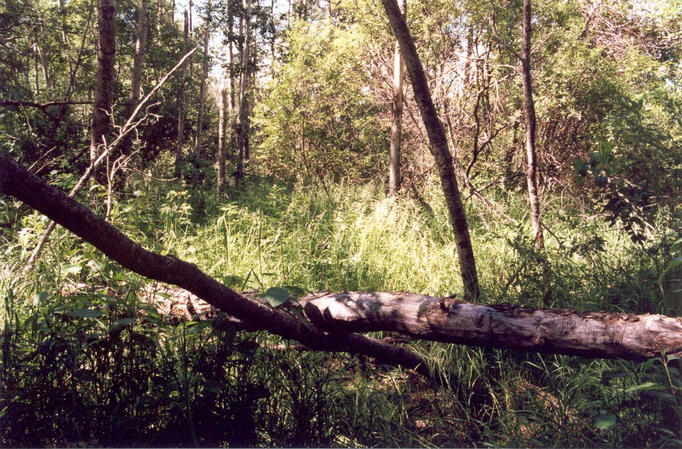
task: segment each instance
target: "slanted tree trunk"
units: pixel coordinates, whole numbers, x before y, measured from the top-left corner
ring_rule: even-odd
[[[463,282],[465,295],[469,298],[477,298],[479,294],[479,288],[473,250],[471,244],[466,218],[457,183],[452,158],[444,131],[431,98],[427,80],[413,41],[401,12],[395,0],[381,0],[388,17],[390,25],[400,45],[400,50],[403,58],[411,81],[415,96],[430,142],[430,149],[436,161],[443,191],[457,247],[457,251]]]
[[[4,155],[0,155],[0,194],[10,195],[43,213],[90,243],[126,268],[158,281],[178,285],[222,311],[242,321],[249,328],[266,330],[286,338],[296,340],[313,350],[350,352],[369,355],[383,362],[402,365],[427,375],[426,360],[408,349],[374,340],[351,332],[380,331],[395,331],[421,339],[516,350],[610,358],[642,360],[658,357],[663,354],[682,356],[682,319],[655,315],[637,315],[565,311],[537,310],[505,305],[481,305],[449,298],[436,298],[407,293],[336,293],[302,298],[302,305],[288,304],[290,310],[274,308],[236,293],[199,270],[196,266],[170,256],[164,256],[147,251],[65,193],[49,185]]]
[[[187,64],[183,63],[180,73],[180,90],[178,98],[178,114],[177,137],[176,147],[175,170],[175,176],[178,177],[181,175],[181,166],[183,155],[183,148],[185,121],[185,88],[187,72]],[[183,53],[187,52],[189,38],[188,19],[187,11],[185,9],[184,14],[184,28]]]
[[[115,22],[116,0],[97,0],[98,14],[98,62],[96,71],[94,105],[91,124],[90,160],[91,164],[97,159],[99,147],[104,144],[110,133],[110,119],[112,100],[112,90],[114,73],[115,43]]]
[[[299,341],[310,349],[333,352],[347,352],[367,355],[385,363],[397,364],[425,375],[429,375],[425,358],[405,348],[381,342],[361,335],[349,334],[328,335],[299,317],[242,296],[200,271],[196,266],[171,256],[165,256],[147,251],[91,211],[61,191],[49,185],[4,155],[0,154],[0,194],[10,195],[43,213],[99,249],[106,255],[126,268],[153,279],[177,285],[198,296],[217,308],[241,320],[253,329],[267,330],[282,337]]]
[[[536,134],[536,120],[532,88],[531,66],[530,62],[531,54],[531,37],[532,33],[531,22],[531,0],[523,0],[523,44],[521,58],[523,78],[524,103],[524,107],[526,130],[526,145],[527,161],[526,175],[531,215],[531,219],[536,247],[540,249],[544,246],[543,232],[541,223],[540,212],[540,201],[537,189],[537,163],[535,142]]]
[[[197,130],[194,157],[197,162],[200,160],[200,155],[202,139],[203,118],[205,105],[205,99],[206,83],[208,76],[208,46],[210,34],[211,16],[211,1],[209,0],[207,7],[208,8],[207,15],[205,22],[205,27],[203,49],[202,72],[201,77],[200,90],[199,109],[197,125]]]
[[[399,42],[396,40],[394,52],[393,87],[392,116],[392,122],[389,152],[389,194],[396,195],[401,183],[400,172],[401,150],[402,114],[403,110],[403,67]],[[406,12],[406,0],[401,0],[399,6],[404,19]]]
[[[251,16],[251,0],[245,0],[245,11],[243,33],[244,38],[241,55],[241,69],[239,89],[239,99],[237,115],[237,124],[236,128],[237,138],[237,165],[235,173],[235,179],[238,183],[243,177],[243,166],[248,144],[248,109],[247,90],[250,72],[249,55],[250,43],[251,39],[250,36],[251,32],[250,28]]]
[[[218,139],[217,162],[217,176],[216,187],[218,194],[222,191],[225,180],[225,162],[226,158],[225,149],[225,130],[226,112],[228,97],[227,90],[228,88],[223,79],[223,82],[220,89],[218,103],[219,116],[218,123]]]

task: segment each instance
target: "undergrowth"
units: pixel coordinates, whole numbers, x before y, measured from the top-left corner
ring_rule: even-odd
[[[164,317],[139,300],[138,288],[148,281],[117,266],[88,245],[58,227],[35,270],[25,273],[23,264],[48,221],[43,217],[3,202],[0,212],[12,226],[1,231],[2,359],[0,365],[0,444],[6,446],[86,445],[157,446],[231,445],[322,446],[633,446],[680,447],[681,409],[679,361],[663,357],[643,364],[562,356],[528,354],[426,342],[408,343],[431,360],[436,383],[394,367],[379,365],[362,357],[313,353],[267,334],[238,332],[225,321],[183,322]],[[221,196],[192,187],[139,180],[128,196],[116,202],[111,219],[114,225],[147,248],[187,260],[234,289],[263,291],[274,286],[307,291],[406,291],[434,295],[448,295],[462,291],[452,234],[436,187],[425,191],[431,210],[410,198],[387,198],[379,185],[288,186],[260,180]],[[484,301],[587,310],[680,314],[674,276],[663,275],[675,236],[671,219],[663,216],[647,242],[635,244],[623,233],[561,198],[549,198],[544,214],[547,248],[541,252],[534,249],[523,195],[498,193],[499,212],[470,199],[467,208]]]

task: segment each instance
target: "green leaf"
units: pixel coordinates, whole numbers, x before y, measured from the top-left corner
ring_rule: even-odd
[[[78,264],[65,264],[60,267],[61,273],[65,275],[68,274],[79,274],[82,269],[82,265]]]
[[[625,390],[627,393],[644,391],[657,390],[666,390],[666,387],[660,384],[653,382],[645,382],[635,386],[630,387]]]
[[[104,266],[105,265],[101,262],[96,260],[90,260],[87,264],[88,267],[94,272],[99,272],[103,270]]]
[[[286,285],[282,287],[285,288],[291,295],[299,297],[303,296],[306,294],[306,290],[302,288],[297,286]]]
[[[274,287],[268,289],[265,293],[265,297],[269,303],[273,307],[277,307],[285,303],[289,300],[289,293],[286,289],[279,287]]]
[[[223,277],[223,284],[224,284],[229,288],[245,283],[245,279],[241,277],[236,275],[230,275]]]
[[[97,318],[102,316],[102,312],[100,310],[92,309],[80,309],[67,312],[66,315],[73,318]]]
[[[680,250],[682,247],[682,238],[676,240],[671,246],[672,253],[673,252],[681,251]]]
[[[606,430],[610,428],[616,424],[617,420],[616,416],[610,413],[604,413],[597,416],[594,421],[594,426],[598,429],[602,430]]]
[[[582,176],[586,176],[587,172],[589,166],[582,160],[578,159],[574,161],[574,167],[578,173]]]

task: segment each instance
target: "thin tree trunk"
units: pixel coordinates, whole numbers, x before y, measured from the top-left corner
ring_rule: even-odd
[[[526,128],[526,144],[527,162],[526,175],[531,214],[531,219],[536,247],[539,249],[543,248],[544,244],[540,213],[540,201],[537,189],[537,164],[535,143],[536,133],[536,119],[532,89],[531,66],[530,62],[531,54],[531,37],[532,33],[531,22],[531,0],[523,0],[523,45],[521,58],[523,77],[524,105]]]
[[[163,6],[163,5],[165,1],[166,0],[156,0],[156,30],[157,34],[161,34],[161,27],[163,20],[164,22],[165,14]]]
[[[46,58],[39,45],[37,41],[35,44],[35,48],[40,61],[41,70],[45,84],[46,89],[48,96],[51,95],[53,89],[52,86],[51,78],[49,74]]]
[[[148,5],[149,0],[140,0],[136,25],[137,37],[136,35],[135,51],[131,79],[131,89],[129,94],[128,109],[128,114],[133,110],[139,101],[141,93],[141,82],[147,45],[148,27],[147,21],[148,17]]]
[[[91,165],[97,158],[99,147],[104,144],[110,132],[110,119],[112,100],[112,90],[114,73],[115,43],[115,36],[116,0],[98,0],[98,64],[96,74],[94,105],[92,117],[90,153],[90,159]]]
[[[141,93],[141,82],[147,45],[148,27],[147,18],[148,20],[148,10],[149,0],[140,0],[139,8],[137,12],[135,53],[134,54],[131,78],[131,85],[126,108],[126,116],[129,116],[139,102]],[[121,145],[121,153],[125,155],[129,153],[132,140],[129,135]]]
[[[189,96],[189,103],[192,104],[193,100],[192,95],[193,91],[191,87],[192,83],[192,80],[194,80],[194,62],[192,57],[188,62],[188,78],[190,86],[188,90]],[[189,26],[189,39],[194,46],[193,23],[193,4],[192,0],[189,0],[189,8],[188,12]]]
[[[38,48],[37,43],[33,43],[34,63],[34,85],[35,87],[34,98],[38,98],[40,95],[39,69],[39,63]]]
[[[193,15],[193,1],[191,0],[189,0],[189,13],[188,11],[189,17],[189,33],[191,37],[193,34],[193,25],[192,21]]]
[[[176,148],[175,171],[175,176],[178,177],[181,175],[181,166],[183,155],[184,127],[185,129],[185,85],[187,73],[187,67],[186,63],[183,63],[180,74],[180,92],[178,98],[178,114],[177,137]],[[187,9],[184,12],[184,28],[183,53],[187,52],[189,36],[188,23],[188,18]]]
[[[271,58],[271,76],[274,80],[275,74],[275,63],[276,59],[275,56],[276,50],[275,52],[276,34],[276,27],[274,22],[275,18],[275,0],[271,0],[270,11],[271,9],[272,25],[272,37],[270,42]]]
[[[240,181],[243,177],[243,167],[248,144],[248,109],[247,90],[249,79],[250,64],[249,63],[249,55],[251,36],[250,24],[251,18],[251,0],[245,0],[246,6],[246,11],[243,30],[244,41],[242,46],[241,63],[241,70],[239,90],[239,100],[237,116],[237,166],[235,174],[235,180]]]
[[[413,41],[401,12],[395,0],[381,0],[388,17],[390,25],[400,45],[401,53],[411,80],[414,93],[430,142],[430,150],[435,158],[456,243],[459,262],[466,297],[476,299],[479,295],[479,288],[473,250],[471,244],[464,208],[461,200],[454,169],[452,157],[448,147],[447,140],[431,97],[426,77]]]
[[[225,132],[226,110],[228,98],[227,91],[227,87],[223,81],[220,91],[218,105],[219,112],[218,127],[217,175],[216,187],[219,194],[222,191],[225,180],[225,161],[226,157],[225,152]]]
[[[400,169],[401,157],[401,139],[402,123],[403,101],[403,67],[399,42],[396,41],[395,45],[394,54],[393,83],[392,122],[389,152],[389,191],[391,195],[396,195],[401,185]],[[399,6],[404,20],[406,13],[406,0],[401,0]]]
[[[228,67],[229,73],[230,90],[229,97],[229,109],[231,114],[235,106],[235,80],[234,59],[235,61],[233,44],[234,38],[234,17],[232,9],[231,7],[228,12],[228,50],[229,63]]]
[[[209,0],[207,6],[208,10],[205,22],[205,30],[203,48],[202,73],[201,78],[200,89],[199,110],[197,124],[197,128],[196,141],[194,155],[195,161],[199,162],[201,149],[202,137],[203,119],[205,104],[205,99],[206,83],[208,76],[208,46],[210,34],[211,15],[211,1]]]

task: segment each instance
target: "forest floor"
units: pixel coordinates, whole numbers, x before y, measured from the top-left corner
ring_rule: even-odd
[[[48,222],[37,213],[26,215],[13,229],[3,230],[0,249],[6,262],[0,277],[0,296],[4,302],[0,413],[0,445],[162,445],[461,446],[482,445],[509,446],[681,447],[682,383],[677,360],[661,359],[643,363],[528,354],[428,342],[409,342],[411,348],[429,357],[437,382],[360,357],[312,353],[267,334],[238,332],[225,323],[169,319],[140,302],[139,290],[149,281],[125,271],[59,227],[35,270],[23,276],[23,262]],[[283,287],[296,294],[315,291],[404,291],[443,296],[462,291],[451,230],[437,187],[425,189],[424,204],[405,197],[388,198],[380,185],[330,184],[324,187],[287,186],[261,180],[222,196],[190,187],[171,189],[159,182],[142,183],[128,197],[116,203],[111,218],[114,225],[147,248],[187,260],[234,289],[264,291],[271,287]],[[677,235],[662,215],[644,243],[633,243],[627,234],[572,197],[545,198],[546,249],[539,251],[533,245],[524,192],[489,194],[500,208],[497,212],[471,199],[466,205],[484,301],[540,307],[549,290],[551,307],[636,313],[680,314],[678,300],[663,273]],[[68,285],[87,285],[74,294]],[[0,213],[11,215],[11,205],[5,204]]]

